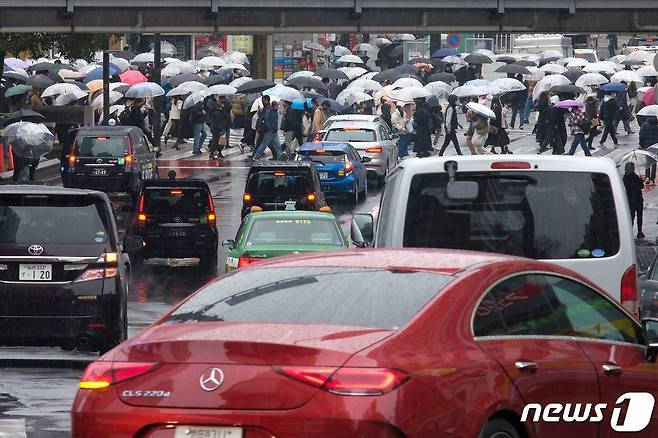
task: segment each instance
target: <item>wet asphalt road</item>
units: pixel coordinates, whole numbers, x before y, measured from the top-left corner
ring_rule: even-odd
[[[81,371],[62,367],[72,360],[92,361],[98,354],[75,352],[65,352],[58,348],[36,347],[0,347],[0,360],[8,358],[32,361],[36,359],[43,360],[43,368],[0,368],[0,438],[54,438],[70,436],[70,407],[76,391]],[[194,267],[145,266],[143,270],[132,279],[129,297],[129,336],[136,334],[165,313],[174,305],[187,297],[210,279],[202,277]],[[179,177],[202,178],[208,182],[213,196],[218,217],[218,226],[221,240],[234,238],[240,224],[240,211],[249,162],[242,153],[235,157],[223,161],[193,160],[186,157],[182,159],[163,159],[159,163],[161,177],[170,169],[176,170]],[[354,208],[341,201],[329,199],[329,203],[347,236],[353,212],[369,212],[378,205],[381,191],[374,183],[369,186],[369,197]],[[57,167],[38,170],[37,178],[49,185],[61,185]],[[218,273],[223,273],[228,250],[220,246],[218,253]],[[120,224],[125,221],[125,214],[117,209],[117,219]],[[163,158],[167,158],[171,151],[167,151]]]

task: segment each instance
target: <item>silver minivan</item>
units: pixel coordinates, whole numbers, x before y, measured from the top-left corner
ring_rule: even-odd
[[[552,262],[582,274],[606,291],[629,310],[637,313],[636,258],[628,203],[623,183],[614,162],[606,158],[515,155],[511,156],[482,155],[466,157],[439,157],[404,160],[389,176],[381,201],[376,225],[372,215],[355,215],[352,226],[352,240],[356,246],[449,248],[508,254]]]

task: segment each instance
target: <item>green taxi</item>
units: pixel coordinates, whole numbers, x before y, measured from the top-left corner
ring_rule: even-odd
[[[262,260],[278,256],[308,252],[338,250],[345,249],[349,245],[334,215],[330,213],[309,211],[255,211],[252,207],[252,212],[245,217],[237,233],[235,240],[225,240],[222,245],[230,250],[226,263],[226,273]]]

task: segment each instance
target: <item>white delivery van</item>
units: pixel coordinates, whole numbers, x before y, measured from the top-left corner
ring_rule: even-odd
[[[631,311],[637,312],[636,260],[630,215],[624,185],[614,162],[606,158],[526,155],[484,155],[457,157],[439,157],[404,160],[389,176],[381,201],[376,223],[371,215],[355,215],[352,225],[352,240],[356,246],[448,248],[502,253],[552,262],[580,273],[598,285]]]

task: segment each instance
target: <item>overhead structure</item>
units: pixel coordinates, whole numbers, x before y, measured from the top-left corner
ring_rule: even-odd
[[[553,33],[576,32],[642,32],[655,33],[658,29],[658,9],[654,0],[527,0],[335,0],[329,1],[281,0],[115,0],[110,2],[102,0],[0,0],[0,32],[149,32],[185,33],[189,32],[258,33],[339,32],[403,32],[416,33],[439,32],[549,32]]]

